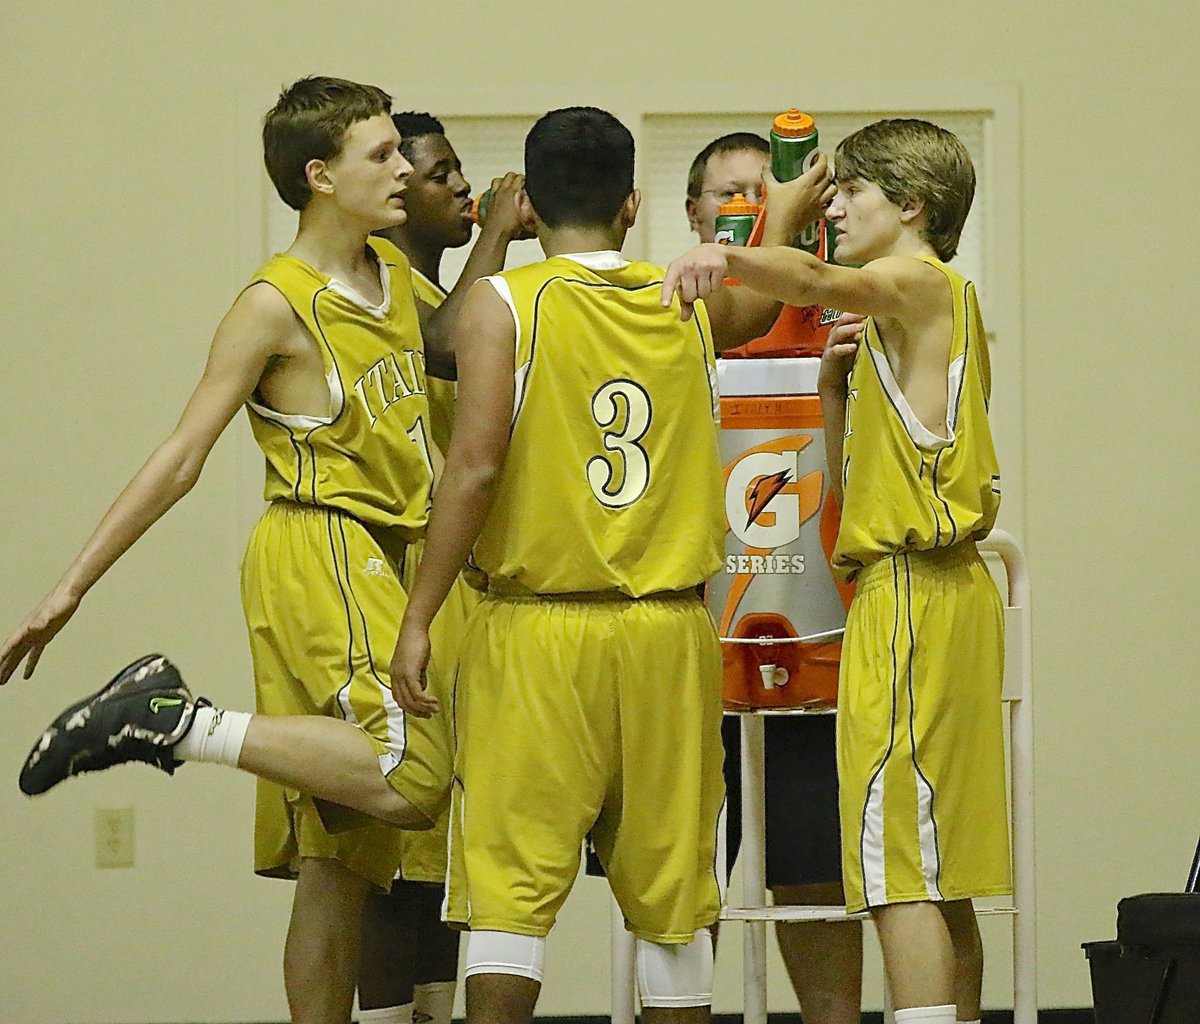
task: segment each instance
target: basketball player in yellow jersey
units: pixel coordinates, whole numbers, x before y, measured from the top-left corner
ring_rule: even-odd
[[[544,940],[577,874],[582,839],[589,829],[629,928],[635,933],[645,1020],[706,1020],[711,993],[711,926],[719,910],[713,859],[718,811],[721,803],[720,660],[715,628],[695,589],[720,566],[723,525],[717,444],[714,346],[736,344],[761,332],[778,305],[746,290],[730,290],[688,324],[658,305],[662,269],[624,259],[619,251],[641,198],[633,188],[633,139],[625,127],[605,111],[576,106],[541,117],[526,137],[524,220],[535,229],[548,259],[480,282],[470,292],[454,333],[460,385],[458,417],[424,555],[392,664],[397,702],[416,713],[435,713],[440,705],[424,685],[431,621],[470,550],[489,579],[488,597],[471,619],[455,686],[456,782],[452,803],[449,920],[467,927],[467,1015],[472,1024],[528,1021],[540,989]],[[782,238],[815,212],[829,175],[824,166],[803,182],[781,190],[769,229]]]
[[[814,302],[866,315],[860,342],[832,341],[823,358],[819,384],[826,426],[828,463],[843,516],[833,562],[842,576],[859,581],[846,629],[839,694],[838,741],[844,879],[849,909],[869,908],[877,924],[897,1019],[905,1024],[978,1020],[983,955],[970,899],[1010,891],[1000,693],[1003,642],[1000,597],[974,545],[992,529],[999,503],[998,471],[987,419],[991,368],[973,285],[949,268],[974,194],[975,177],[969,156],[957,137],[925,121],[879,121],[846,138],[835,153],[839,192],[826,214],[837,230],[837,259],[862,268],[828,266],[798,250],[700,247],[671,264],[662,301],[679,294],[685,305],[709,296],[727,273],[768,295],[800,304]]]
[[[400,870],[389,893],[371,892],[364,907],[358,998],[360,1024],[400,1024],[426,1016],[432,1024],[450,1024],[458,966],[458,932],[440,920],[446,874],[449,813],[447,807],[431,830],[406,832],[402,837]],[[379,233],[403,251],[410,261],[417,307],[426,339],[446,336],[471,284],[481,276],[502,271],[509,242],[525,235],[517,214],[516,199],[523,185],[523,175],[512,173],[492,183],[493,197],[489,212],[455,286],[448,291],[441,286],[440,271],[444,251],[470,243],[474,227],[470,186],[440,120],[425,112],[404,112],[391,115],[401,139],[401,152],[414,168],[406,181],[404,222]],[[460,576],[433,624],[433,645],[437,648],[439,663],[452,673],[469,614],[482,599],[482,592]],[[454,417],[455,382],[430,376],[427,383],[435,466],[447,450]]]
[[[452,373],[449,353],[423,350],[408,261],[393,245],[369,233],[404,222],[404,191],[411,167],[401,154],[387,95],[374,87],[328,78],[310,78],[287,89],[264,120],[266,166],[283,200],[300,213],[296,241],[253,276],[216,331],[206,368],[176,427],[123,491],[55,589],[0,648],[0,683],[24,660],[28,678],[45,648],[110,565],[193,486],[212,444],[243,405],[266,456],[268,509],[253,533],[244,564],[242,584],[260,715],[224,711],[194,697],[166,658],[149,655],[123,670],[103,690],[69,707],[40,737],[21,772],[21,789],[32,796],[73,775],[130,760],[147,761],[171,773],[184,760],[205,760],[239,767],[260,777],[255,870],[298,879],[283,967],[292,1020],[301,1024],[349,1024],[354,989],[361,910],[369,886],[388,887],[399,863],[399,827],[428,828],[445,807],[451,767],[447,729],[406,716],[392,699],[386,674],[412,565],[410,550],[423,534],[432,479],[424,366]]]

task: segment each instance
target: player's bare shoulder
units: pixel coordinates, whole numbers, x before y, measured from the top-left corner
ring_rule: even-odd
[[[268,282],[260,281],[252,284],[241,292],[219,325],[215,341],[261,349],[268,358],[278,356],[287,357],[299,354],[306,344],[311,348],[314,343],[285,296]]]
[[[948,313],[952,304],[952,298],[947,286],[945,275],[925,260],[910,255],[889,255],[871,261],[864,268],[888,281],[900,296],[901,302],[897,314],[897,318],[913,324],[930,315],[935,315],[942,305]]]
[[[260,399],[269,407],[279,412],[293,413],[325,412],[327,403],[326,369],[318,344],[282,293],[269,283],[259,281],[242,291],[222,321],[214,341],[214,349],[219,345],[245,347],[261,358],[264,367],[256,390]]]
[[[953,319],[953,297],[946,277],[939,269],[922,259],[906,255],[889,255],[869,262],[863,269],[885,283],[893,298],[895,313],[890,316],[877,318],[882,331],[897,340],[912,340],[934,336],[948,335]]]

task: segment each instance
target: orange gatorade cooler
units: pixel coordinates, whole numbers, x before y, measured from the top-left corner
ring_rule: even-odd
[[[835,705],[842,629],[853,588],[837,584],[828,565],[838,527],[838,511],[827,482],[822,418],[816,388],[819,358],[758,359],[719,360],[718,367],[722,420],[720,440],[725,482],[726,538],[724,566],[707,588],[707,599],[722,638],[725,704],[730,708],[830,706]]]

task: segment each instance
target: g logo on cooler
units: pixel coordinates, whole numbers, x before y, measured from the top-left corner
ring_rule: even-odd
[[[768,552],[792,544],[799,539],[802,525],[820,509],[824,473],[818,470],[800,476],[800,454],[814,441],[811,435],[798,434],[774,439],[746,450],[725,469],[725,510],[728,527],[746,547],[747,551]]]
[[[801,521],[798,495],[784,493],[797,476],[798,450],[775,452],[760,451],[748,453],[733,467],[726,484],[725,500],[727,521],[733,533],[748,547],[773,549],[794,542],[799,538]]]

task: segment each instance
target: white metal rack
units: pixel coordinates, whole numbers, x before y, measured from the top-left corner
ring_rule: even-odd
[[[1013,1024],[1037,1024],[1036,966],[1032,694],[1030,632],[1030,581],[1025,557],[1012,535],[995,529],[979,549],[997,555],[1003,563],[1007,580],[1005,667],[1002,700],[1010,706],[1009,765],[1014,894],[1011,906],[978,908],[978,913],[1010,915],[1013,933]],[[744,1024],[765,1024],[767,1017],[766,924],[773,921],[840,921],[869,918],[867,913],[848,915],[842,906],[766,906],[765,855],[764,717],[780,709],[738,712],[741,722],[742,768],[742,850],[743,906],[723,906],[722,920],[744,922],[743,949]],[[620,912],[614,903],[612,916],[611,1013],[613,1024],[633,1024],[637,1012],[633,937],[624,929]],[[718,852],[717,865],[724,865],[723,850]]]

